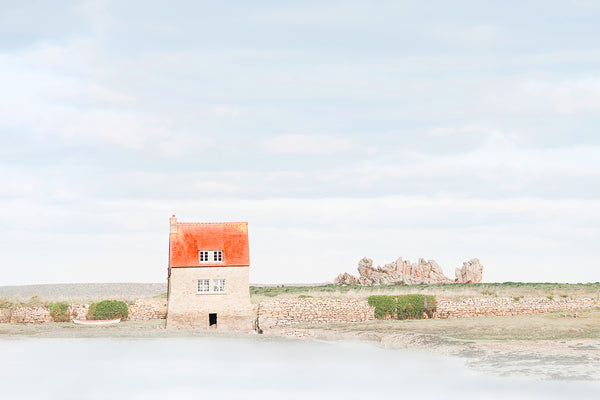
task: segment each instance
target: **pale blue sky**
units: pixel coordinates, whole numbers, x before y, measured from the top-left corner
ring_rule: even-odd
[[[485,266],[485,281],[600,281],[600,184],[600,2],[584,1],[392,1],[370,2],[336,1],[291,2],[113,1],[2,2],[0,17],[0,244],[1,284],[62,282],[165,281],[169,216],[174,212],[183,221],[249,220],[253,282],[323,282],[344,271],[355,273],[357,260],[368,255],[379,265],[401,257],[436,259],[449,277],[462,262],[478,256]]]

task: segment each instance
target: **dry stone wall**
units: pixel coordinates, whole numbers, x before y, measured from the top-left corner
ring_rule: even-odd
[[[373,308],[369,306],[366,299],[338,298],[318,297],[320,298],[282,298],[264,301],[258,304],[258,320],[260,328],[284,327],[300,323],[360,322],[375,319]],[[557,298],[551,299],[543,297],[520,298],[517,302],[514,298],[468,298],[457,300],[437,297],[437,310],[433,318],[460,318],[491,315],[501,316],[533,314],[556,311],[572,311],[589,309],[600,306],[600,301],[592,298]],[[14,307],[0,309],[0,323],[43,323],[52,322],[52,318],[47,307]],[[166,301],[162,299],[142,299],[129,306],[129,321],[146,321],[166,318]],[[89,304],[70,304],[70,318],[86,319]]]
[[[259,325],[261,329],[267,329],[275,327],[283,327],[301,323],[361,322],[375,319],[373,308],[369,306],[366,299],[332,298],[285,298],[261,302],[258,307]],[[532,314],[556,311],[569,311],[589,309],[600,306],[598,300],[587,298],[578,298],[574,299],[566,298],[552,299],[536,297],[516,300],[512,298],[469,298],[461,300],[453,300],[437,297],[437,310],[433,318],[460,318],[491,315],[503,316]]]
[[[155,300],[145,299],[139,299],[132,305],[128,305],[128,320],[133,321],[147,321],[166,318],[167,306],[166,300],[159,299]]]
[[[289,298],[277,299],[261,302],[258,307],[258,321],[261,329],[265,329],[270,327],[287,326],[299,323],[356,322],[371,320],[375,319],[373,308],[369,306],[366,299],[334,298],[320,297],[322,298]]]
[[[0,322],[7,323],[29,323],[36,324],[52,322],[52,318],[47,307],[39,306],[41,307],[18,307],[0,310]]]
[[[437,310],[433,318],[458,318],[493,315],[499,316],[524,315],[557,311],[569,311],[589,309],[600,306],[597,300],[589,298],[575,298],[577,299],[563,298],[553,299],[536,297],[515,299],[513,298],[466,298],[462,300],[453,300],[437,297]]]
[[[4,308],[0,309],[0,323],[41,323],[54,322],[48,308],[43,305],[38,307],[20,307]],[[129,313],[128,320],[133,321],[147,321],[166,318],[166,300],[144,299],[139,299],[132,305],[128,305]],[[70,319],[86,319],[89,308],[89,304],[76,304],[69,304],[69,309]]]

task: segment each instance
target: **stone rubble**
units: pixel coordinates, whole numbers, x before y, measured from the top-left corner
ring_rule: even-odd
[[[481,283],[483,267],[478,259],[473,259],[464,263],[462,269],[456,269],[456,278],[454,281],[444,275],[440,266],[433,260],[427,260],[420,258],[416,264],[399,258],[394,262],[373,268],[373,260],[365,257],[359,261],[358,266],[359,277],[356,277],[346,273],[338,275],[334,281],[335,284],[346,285],[360,285],[364,286],[381,285],[444,284],[456,282],[459,283]]]

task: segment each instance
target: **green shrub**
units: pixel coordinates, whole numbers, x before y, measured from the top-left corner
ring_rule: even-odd
[[[401,295],[397,296],[375,295],[368,298],[368,302],[370,306],[375,307],[375,314],[376,318],[381,319],[397,316],[398,319],[422,319],[425,313],[431,319],[437,307],[436,296],[422,295]]]
[[[548,295],[547,297],[549,300],[553,300],[553,296],[552,295]]]
[[[373,295],[368,298],[368,304],[373,307],[375,307],[375,317],[378,319],[383,319],[388,316],[393,317],[396,310],[396,299],[394,296],[380,295]]]
[[[126,320],[128,315],[128,308],[127,304],[123,301],[111,300],[105,300],[100,302],[91,304],[88,311],[87,320],[102,320],[115,319],[119,318],[122,320]]]
[[[425,310],[424,310],[428,317],[432,319],[433,315],[437,309],[437,304],[436,297],[432,295],[427,295],[424,302],[425,304]]]
[[[47,304],[54,322],[68,322],[70,319],[68,308],[68,303],[64,302],[57,302],[55,303],[51,303]]]
[[[398,319],[418,319],[423,318],[423,313],[425,312],[424,295],[404,295],[398,297],[397,310]]]

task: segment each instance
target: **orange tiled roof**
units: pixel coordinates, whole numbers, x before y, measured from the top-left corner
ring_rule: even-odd
[[[219,266],[249,266],[248,222],[230,222],[196,223],[176,222],[177,233],[171,232],[169,239],[169,266],[174,267],[181,267],[200,266],[204,267]],[[199,250],[223,250],[223,261],[219,263],[199,263]]]

